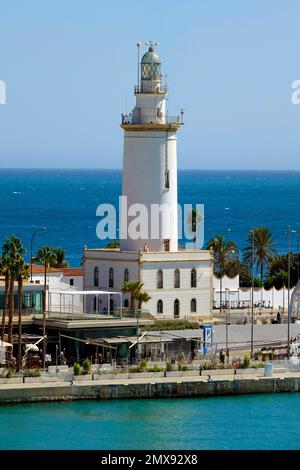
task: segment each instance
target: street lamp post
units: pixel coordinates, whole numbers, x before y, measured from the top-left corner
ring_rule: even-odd
[[[252,259],[251,274],[252,278],[251,297],[251,357],[253,360],[254,350],[254,345],[253,347],[254,339],[254,324],[253,326],[254,320],[254,229],[252,229]]]
[[[299,281],[300,275],[300,259],[299,246],[300,236],[300,232],[297,232],[297,256],[298,260],[297,265],[297,281]]]
[[[32,235],[31,237],[30,248],[30,281],[32,284],[32,265],[33,255],[32,257],[33,249],[33,240],[36,234],[41,231],[45,231],[48,229],[45,227],[41,227],[37,229],[36,229]]]
[[[287,324],[288,322],[287,329],[287,356],[289,360],[290,354],[290,297],[291,277],[291,228],[289,224],[288,229],[288,313]]]
[[[225,291],[225,305],[226,319],[225,317],[226,323],[226,327],[225,332],[226,338],[225,336],[226,359],[227,364],[229,361],[229,356],[228,339],[228,313],[227,302],[227,298],[228,288],[226,288]]]

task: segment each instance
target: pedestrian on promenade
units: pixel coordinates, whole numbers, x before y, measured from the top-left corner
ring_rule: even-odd
[[[278,311],[277,316],[277,323],[280,324],[281,322],[281,316],[280,311]]]
[[[220,362],[224,364],[225,362],[225,354],[222,348],[220,351],[219,357],[220,361]]]

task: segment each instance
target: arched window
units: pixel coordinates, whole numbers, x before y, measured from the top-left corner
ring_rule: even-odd
[[[197,302],[195,298],[194,297],[191,301],[191,313],[196,313],[197,309]]]
[[[109,270],[109,287],[114,287],[114,272],[112,266]]]
[[[177,298],[174,302],[174,318],[179,318],[180,314],[180,304],[178,299]]]
[[[197,275],[196,270],[194,267],[191,271],[191,287],[193,288],[197,287]]]
[[[95,295],[93,303],[93,309],[95,313],[97,310],[97,298]]]
[[[124,308],[128,308],[129,307],[129,303],[128,299],[125,299],[124,302]]]
[[[163,302],[162,300],[158,300],[157,305],[157,313],[159,314],[163,314]]]
[[[96,267],[94,269],[94,286],[97,287],[99,286],[99,269],[100,268]]]
[[[163,272],[160,268],[157,273],[157,287],[158,289],[162,289],[163,287]]]
[[[128,282],[129,280],[129,270],[126,268],[125,267],[124,274],[124,282]]]
[[[180,288],[180,270],[178,269],[177,268],[174,272],[174,288]]]

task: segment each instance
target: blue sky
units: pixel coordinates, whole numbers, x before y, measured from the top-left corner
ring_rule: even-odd
[[[185,125],[178,135],[179,168],[244,169],[300,169],[300,106],[291,104],[291,82],[300,78],[299,43],[300,2],[296,0],[283,1],[271,0],[197,0],[131,1],[26,0],[0,0],[0,79],[7,83],[7,105],[0,105],[0,167],[59,167],[120,168],[122,164],[122,131],[119,126],[121,112],[130,111],[134,104],[133,89],[136,79],[136,41],[158,40],[163,70],[168,76],[170,114],[176,113],[182,106],[185,110]]]

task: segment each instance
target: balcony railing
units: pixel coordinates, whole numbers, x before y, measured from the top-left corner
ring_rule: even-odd
[[[143,116],[142,120],[141,117],[137,116],[132,117],[132,113],[128,113],[130,114],[123,114],[121,115],[122,119],[122,123],[123,125],[130,124],[172,124],[183,125],[182,117],[178,115],[176,116],[170,116],[168,115],[164,117],[155,115],[151,116],[152,115]]]
[[[149,93],[153,94],[153,91],[148,91],[142,90],[141,86],[136,86],[138,85],[134,86],[134,94],[149,94]],[[160,87],[156,92],[158,94],[166,94],[167,92],[167,86],[165,85],[161,86]]]

